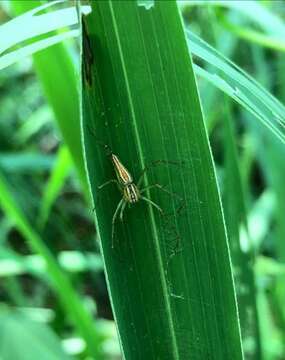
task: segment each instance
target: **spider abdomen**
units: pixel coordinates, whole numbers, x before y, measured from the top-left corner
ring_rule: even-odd
[[[130,203],[135,203],[139,201],[140,194],[138,189],[136,185],[133,183],[131,183],[127,185],[123,188],[123,194],[126,201]]]

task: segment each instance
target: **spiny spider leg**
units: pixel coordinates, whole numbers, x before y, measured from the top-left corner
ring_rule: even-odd
[[[155,203],[149,199],[142,196],[140,198],[153,206],[162,213],[163,213],[163,210]]]
[[[120,219],[122,223],[123,220],[123,213],[127,204],[127,201],[126,201],[122,204],[120,214]]]
[[[118,204],[115,212],[112,219],[112,248],[114,248],[114,237],[115,223],[118,213],[120,209],[123,205],[124,202],[126,202],[124,198],[122,198],[119,202]]]
[[[112,150],[111,150],[110,146],[104,143],[100,140],[97,137],[94,131],[90,125],[88,123],[87,128],[89,132],[94,138],[99,145],[101,146],[107,151],[107,155],[111,155],[112,154]]]
[[[97,187],[100,189],[101,189],[107,185],[111,183],[115,183],[118,184],[118,181],[114,179],[112,179],[108,181]]]
[[[173,161],[161,160],[156,160],[152,162],[143,169],[140,175],[138,180],[137,185],[139,187],[141,183],[146,172],[147,171],[152,167],[157,166],[162,164],[167,165],[167,164],[174,165],[181,165],[181,163]]]
[[[152,184],[154,185],[150,185],[146,187],[141,190],[140,189],[140,193],[146,192],[145,191],[155,187],[160,189],[161,190],[165,192],[169,195],[177,198],[180,200],[182,200],[184,199],[177,194],[170,191],[166,189],[165,188],[165,187],[159,184]]]

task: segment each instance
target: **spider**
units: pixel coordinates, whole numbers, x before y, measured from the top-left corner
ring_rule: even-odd
[[[116,173],[117,179],[112,179],[106,182],[99,186],[99,190],[111,183],[116,183],[120,190],[123,195],[117,206],[112,219],[112,249],[114,246],[114,236],[115,224],[117,217],[120,211],[119,217],[122,222],[123,220],[123,215],[125,208],[127,204],[131,205],[136,203],[140,200],[143,200],[151,205],[163,214],[163,211],[156,203],[141,194],[152,188],[158,188],[172,196],[179,197],[177,198],[181,199],[178,195],[167,190],[159,184],[155,184],[147,186],[141,189],[141,186],[145,172],[148,170],[149,166],[145,167],[140,176],[136,185],[130,173],[115,154],[111,153],[111,159]],[[177,164],[169,161],[158,160],[152,163],[153,166],[161,164]]]

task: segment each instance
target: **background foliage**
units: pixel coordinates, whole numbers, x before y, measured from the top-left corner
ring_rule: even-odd
[[[81,166],[80,143],[68,137],[70,123],[79,124],[78,98],[73,92],[68,99],[61,95],[69,92],[69,84],[79,84],[79,46],[77,40],[69,40],[36,54],[36,59],[24,58],[0,72],[1,95],[0,118],[0,182],[2,215],[0,221],[0,274],[1,278],[0,337],[0,354],[2,359],[37,359],[45,347],[47,359],[86,358],[88,352],[111,359],[121,357],[105,284],[102,263],[96,243],[92,211],[83,170]],[[233,264],[245,359],[283,359],[285,355],[285,304],[284,187],[284,118],[283,107],[262,90],[253,78],[283,103],[285,94],[284,62],[285,6],[283,1],[245,2],[231,1],[195,2],[180,4],[186,26],[191,32],[188,37],[193,54],[199,89],[220,187]],[[220,57],[213,59],[192,33],[200,37],[251,75],[242,85],[237,75],[224,64],[218,67]],[[4,24],[19,13],[39,5],[39,1],[26,1],[26,8],[14,2],[1,2],[0,21]],[[64,289],[68,289],[69,298],[74,304],[69,308]],[[262,121],[270,128],[275,125],[274,132],[263,126]],[[90,344],[96,339],[91,350],[87,338]],[[231,96],[227,98],[220,90]]]

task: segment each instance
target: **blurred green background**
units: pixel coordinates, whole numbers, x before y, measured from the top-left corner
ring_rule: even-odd
[[[57,103],[52,100],[52,85],[43,76],[58,70],[50,68],[40,56],[34,60],[28,57],[0,71],[0,189],[1,193],[0,244],[0,357],[4,359],[28,359],[39,358],[40,349],[47,348],[47,359],[62,359],[66,356],[87,360],[84,343],[70,320],[59,305],[58,290],[51,291],[49,272],[43,253],[52,254],[66,271],[75,291],[80,297],[80,304],[92,316],[104,355],[108,360],[121,357],[103,272],[103,265],[99,254],[90,201],[83,169],[75,168],[80,143],[72,155],[73,140],[61,135],[79,118],[78,102],[70,110],[76,119],[66,114],[66,104],[60,93],[56,95]],[[280,140],[239,105],[216,88],[198,76],[198,85],[219,181],[228,232],[232,232],[231,211],[240,206],[244,207],[249,229],[249,237],[253,250],[246,265],[253,269],[254,279],[248,274],[248,282],[255,282],[261,352],[260,359],[285,360],[285,160],[285,146]],[[255,13],[247,2],[224,1],[221,7],[207,4],[180,4],[186,26],[247,72],[283,103],[285,99],[285,5],[284,1],[262,1],[257,4],[265,12]],[[79,87],[79,46],[77,38],[64,42],[64,50],[56,44],[58,57],[63,52],[72,62],[64,64]],[[8,2],[0,2],[0,23],[5,23],[24,10]],[[238,160],[241,183],[236,182],[235,169],[228,160],[229,153]],[[251,333],[244,337],[244,350],[250,354],[254,341]],[[237,242],[242,248],[248,246],[248,239],[244,240],[244,231],[238,228],[239,238]],[[236,188],[241,185],[245,203],[239,204],[235,196]],[[66,77],[62,75],[57,82],[63,87],[60,91],[66,91]],[[36,240],[25,228],[23,221],[40,237]],[[247,296],[247,289],[237,287],[238,297]],[[211,71],[211,65],[204,64],[194,56],[193,61]],[[229,150],[228,133],[233,135],[234,148]],[[241,310],[249,323],[255,314]],[[56,50],[51,47],[48,56],[54,56]],[[31,7],[40,3],[27,1]],[[65,125],[58,119],[63,116],[66,120]],[[47,248],[38,251],[43,242]],[[20,209],[20,214],[15,210],[15,206]],[[236,249],[230,245],[233,254]],[[64,344],[65,354],[60,345]],[[22,349],[23,344],[30,344]]]

